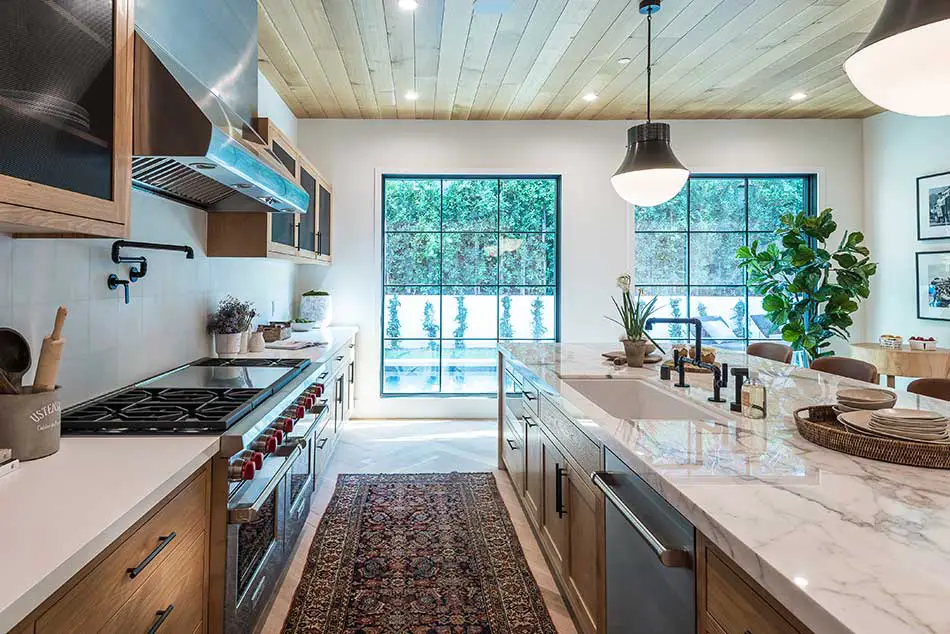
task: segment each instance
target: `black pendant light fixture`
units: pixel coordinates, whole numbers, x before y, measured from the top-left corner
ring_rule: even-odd
[[[950,116],[950,54],[947,49],[950,38],[950,0],[887,0],[879,19],[863,43],[845,62],[844,68],[855,87],[872,102],[888,110],[914,116]]]
[[[628,144],[627,153],[620,167],[611,179],[615,191],[625,200],[635,205],[645,207],[658,205],[668,201],[679,193],[687,181],[690,173],[676,157],[670,145],[670,124],[652,122],[651,114],[652,36],[652,16],[660,10],[660,0],[640,0],[639,12],[647,16],[648,32],[647,57],[647,122],[628,129]]]

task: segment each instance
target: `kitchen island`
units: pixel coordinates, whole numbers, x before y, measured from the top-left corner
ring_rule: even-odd
[[[500,361],[536,391],[542,419],[546,405],[567,418],[590,439],[617,455],[684,517],[709,542],[814,634],[950,633],[950,574],[950,471],[911,468],[851,457],[813,445],[798,435],[791,413],[800,407],[834,403],[838,387],[862,385],[850,380],[735,353],[720,352],[718,360],[757,371],[768,389],[769,416],[756,422],[730,412],[728,404],[710,404],[710,376],[687,374],[691,388],[673,388],[673,381],[661,381],[656,366],[639,369],[615,366],[600,356],[617,345],[507,343],[500,345]],[[898,407],[918,407],[950,414],[950,404],[899,391]],[[653,393],[669,413],[646,421],[638,416],[636,398]],[[722,395],[731,401],[732,384]]]

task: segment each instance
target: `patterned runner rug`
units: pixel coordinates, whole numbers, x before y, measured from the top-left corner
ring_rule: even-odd
[[[284,627],[285,634],[555,634],[555,630],[525,558],[506,509],[491,473],[342,475],[314,539],[303,574]]]

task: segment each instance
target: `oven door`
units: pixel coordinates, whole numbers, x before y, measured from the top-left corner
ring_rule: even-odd
[[[315,414],[308,415],[297,424],[286,442],[294,443],[300,448],[300,452],[287,473],[284,484],[286,493],[285,542],[287,552],[292,551],[303,528],[310,511],[312,494],[315,488],[316,462],[316,433],[319,427],[325,423],[329,413],[326,407],[318,409]]]
[[[253,630],[280,577],[288,555],[284,537],[287,502],[287,492],[283,482],[303,450],[298,446],[286,456],[273,456],[266,459],[263,468],[256,477],[237,490],[229,503],[229,523],[227,531],[227,544],[225,626],[227,634],[243,634]]]

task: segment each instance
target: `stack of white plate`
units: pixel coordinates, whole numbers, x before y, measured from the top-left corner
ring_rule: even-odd
[[[897,399],[896,393],[887,390],[872,388],[844,388],[837,392],[838,403],[833,407],[838,414],[849,412],[865,410],[876,410],[894,407]]]
[[[891,408],[884,408],[871,411],[854,411],[839,414],[838,420],[848,427],[867,434],[919,442],[943,444],[950,444],[950,420],[940,413],[922,410]]]

